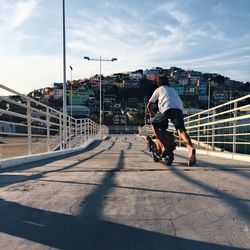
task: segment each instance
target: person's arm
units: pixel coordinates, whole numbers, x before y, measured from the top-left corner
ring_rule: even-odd
[[[153,117],[157,114],[153,111],[153,104],[154,103],[150,102],[147,104],[147,109],[151,117]]]
[[[158,92],[158,87],[154,92],[149,100],[149,103],[147,105],[147,109],[151,117],[153,117],[157,114],[153,111],[153,107],[154,103],[158,100],[159,93]]]

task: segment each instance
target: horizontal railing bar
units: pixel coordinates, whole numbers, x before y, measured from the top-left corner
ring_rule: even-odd
[[[204,117],[199,118],[194,120],[187,120],[186,123],[187,124],[196,122],[204,120],[208,120],[208,119],[216,117],[229,113],[233,113],[235,111],[241,110],[243,108],[247,108],[249,107],[250,109],[250,104],[248,105],[247,105],[239,107],[225,111],[218,113],[214,114]],[[184,119],[185,121],[185,118]]]
[[[11,116],[16,117],[22,118],[26,120],[27,120],[28,117],[25,115],[24,115],[14,112],[0,109],[0,111]],[[39,118],[33,117],[31,115],[30,119],[33,121],[35,121],[45,124],[49,123],[47,124],[58,126],[58,123],[50,122],[46,122],[48,121]]]
[[[11,116],[22,118],[26,120],[27,120],[27,116],[25,115],[24,115],[14,112],[6,110],[0,109],[0,112]]]
[[[52,110],[62,115],[64,115],[63,113],[57,110],[42,103],[38,101],[37,101],[34,99],[18,92],[11,89],[1,84],[0,83],[0,88],[1,88],[7,91],[16,95],[18,95],[24,98],[25,99],[30,100],[30,101],[35,103],[46,108],[47,107],[48,107]]]
[[[191,115],[190,114],[189,119],[195,116],[200,115],[205,113],[209,113],[209,111],[214,111],[212,110],[216,109],[226,106],[230,104],[232,104],[236,102],[238,102],[245,99],[250,98],[250,94],[239,98],[225,103],[209,109],[208,110],[202,111],[193,115]],[[245,106],[241,107],[242,108]]]
[[[218,121],[209,122],[205,124],[201,124],[199,125],[200,124],[193,126],[188,127],[190,126],[185,127],[188,129],[192,128],[199,127],[206,125],[208,126],[210,125],[214,125],[224,123],[236,121],[245,119],[249,119],[250,118],[250,114],[242,116],[231,118],[226,119],[222,120],[216,120]]]
[[[8,121],[0,120],[0,124],[14,125],[18,126],[22,126],[27,127],[27,124],[19,123],[12,122]]]
[[[19,137],[17,136],[27,137],[27,134],[22,133],[18,133],[4,132],[0,132],[1,135],[10,135],[15,137],[15,136]],[[46,137],[46,134],[45,136],[43,135],[32,134],[32,136],[37,137]]]
[[[250,136],[250,133],[245,133],[243,134],[213,134],[215,135],[209,134],[203,135],[199,135],[200,139],[202,137],[220,137],[231,136],[235,136],[233,135],[238,136]],[[190,132],[189,135],[191,137],[197,137],[197,133],[196,135],[190,135]]]

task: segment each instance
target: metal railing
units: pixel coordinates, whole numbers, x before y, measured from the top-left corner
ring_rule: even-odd
[[[0,89],[1,89],[8,93],[4,96],[0,96],[0,149],[1,158],[5,158],[10,156],[27,155],[75,148],[80,146],[91,139],[100,139],[109,132],[105,126],[100,127],[97,123],[88,118],[82,119],[76,119],[42,103],[32,98],[17,92],[5,86],[0,84]],[[11,150],[16,152],[11,154]]]
[[[239,153],[250,154],[250,94],[209,109],[184,118],[185,126],[190,137],[197,148],[198,148],[216,151],[226,151],[234,153]],[[146,125],[140,128],[140,134],[144,135],[153,133],[152,127],[150,125]],[[175,132],[179,145],[184,145],[179,139],[177,133]],[[168,130],[176,131],[171,123]]]

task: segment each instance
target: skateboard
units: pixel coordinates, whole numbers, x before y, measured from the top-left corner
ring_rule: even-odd
[[[174,158],[174,154],[172,150],[168,150],[162,153],[158,151],[156,144],[152,138],[149,139],[151,139],[149,143],[149,151],[153,152],[152,153],[152,157],[154,162],[158,162],[162,160],[166,160],[165,161],[168,166],[172,165]]]

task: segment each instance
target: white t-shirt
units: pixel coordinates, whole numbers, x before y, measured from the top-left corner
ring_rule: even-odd
[[[155,103],[158,99],[158,103],[159,111],[162,113],[169,109],[173,108],[175,109],[179,109],[183,111],[183,105],[181,100],[178,94],[174,88],[165,85],[157,88],[154,92],[149,101],[150,102]]]

